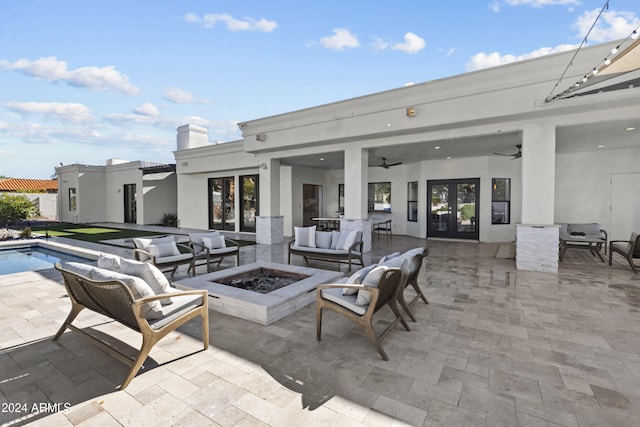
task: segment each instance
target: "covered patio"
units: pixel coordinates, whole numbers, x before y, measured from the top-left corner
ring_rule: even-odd
[[[431,304],[416,303],[412,308],[417,318],[409,333],[398,327],[384,342],[390,361],[382,361],[359,328],[340,316],[325,313],[323,341],[315,341],[315,303],[267,327],[214,312],[210,317],[211,347],[201,351],[200,325],[194,320],[155,346],[145,368],[123,392],[115,389],[128,368],[74,333],[66,332],[57,343],[50,340],[68,312],[69,302],[56,270],[0,276],[0,404],[0,423],[44,425],[272,425],[443,425],[624,426],[640,424],[640,324],[637,317],[640,306],[640,279],[624,264],[607,265],[567,256],[556,274],[517,270],[508,247],[491,243],[449,241],[396,236],[390,241],[374,239],[365,260],[368,265],[387,253],[426,245],[431,250],[418,279]],[[120,347],[139,346],[137,334],[100,316],[84,312],[80,317],[85,326],[123,340]],[[286,245],[259,245],[241,247],[241,265],[258,260],[277,262],[285,261]],[[383,328],[392,316],[382,311],[377,327]],[[317,262],[312,266],[336,270],[336,265]]]

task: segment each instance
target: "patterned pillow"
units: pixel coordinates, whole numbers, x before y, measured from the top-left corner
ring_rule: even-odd
[[[294,227],[295,239],[294,246],[309,247],[315,248],[316,246],[315,240],[316,226],[309,227]]]

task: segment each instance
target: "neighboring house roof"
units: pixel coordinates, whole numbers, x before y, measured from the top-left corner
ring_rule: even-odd
[[[8,178],[0,181],[0,191],[9,192],[34,191],[53,192],[57,192],[58,188],[58,180],[52,180],[28,179]]]

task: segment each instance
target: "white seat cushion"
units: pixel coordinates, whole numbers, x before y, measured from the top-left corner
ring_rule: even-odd
[[[359,315],[364,315],[366,311],[367,307],[366,305],[356,305],[356,295],[342,295],[342,288],[330,288],[328,289],[323,289],[321,292],[322,298],[333,302],[340,305],[345,308]]]

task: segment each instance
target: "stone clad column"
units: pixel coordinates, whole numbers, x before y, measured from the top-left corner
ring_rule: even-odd
[[[523,270],[550,272],[558,273],[558,265],[559,229],[554,225],[555,173],[555,163],[556,131],[555,126],[546,124],[530,124],[523,127],[522,154],[522,223],[516,226],[516,260],[517,268]]]
[[[280,214],[280,198],[279,194],[280,186],[280,165],[279,160],[269,159],[261,161],[259,165],[259,182],[260,214],[256,219],[256,242],[262,244],[278,244],[284,242],[284,223],[283,218]]]
[[[344,191],[345,195],[344,200],[344,218],[341,218],[340,225],[341,230],[358,230],[363,232],[363,249],[365,253],[371,250],[371,222],[368,218],[368,150],[360,148],[346,148],[344,155]]]

